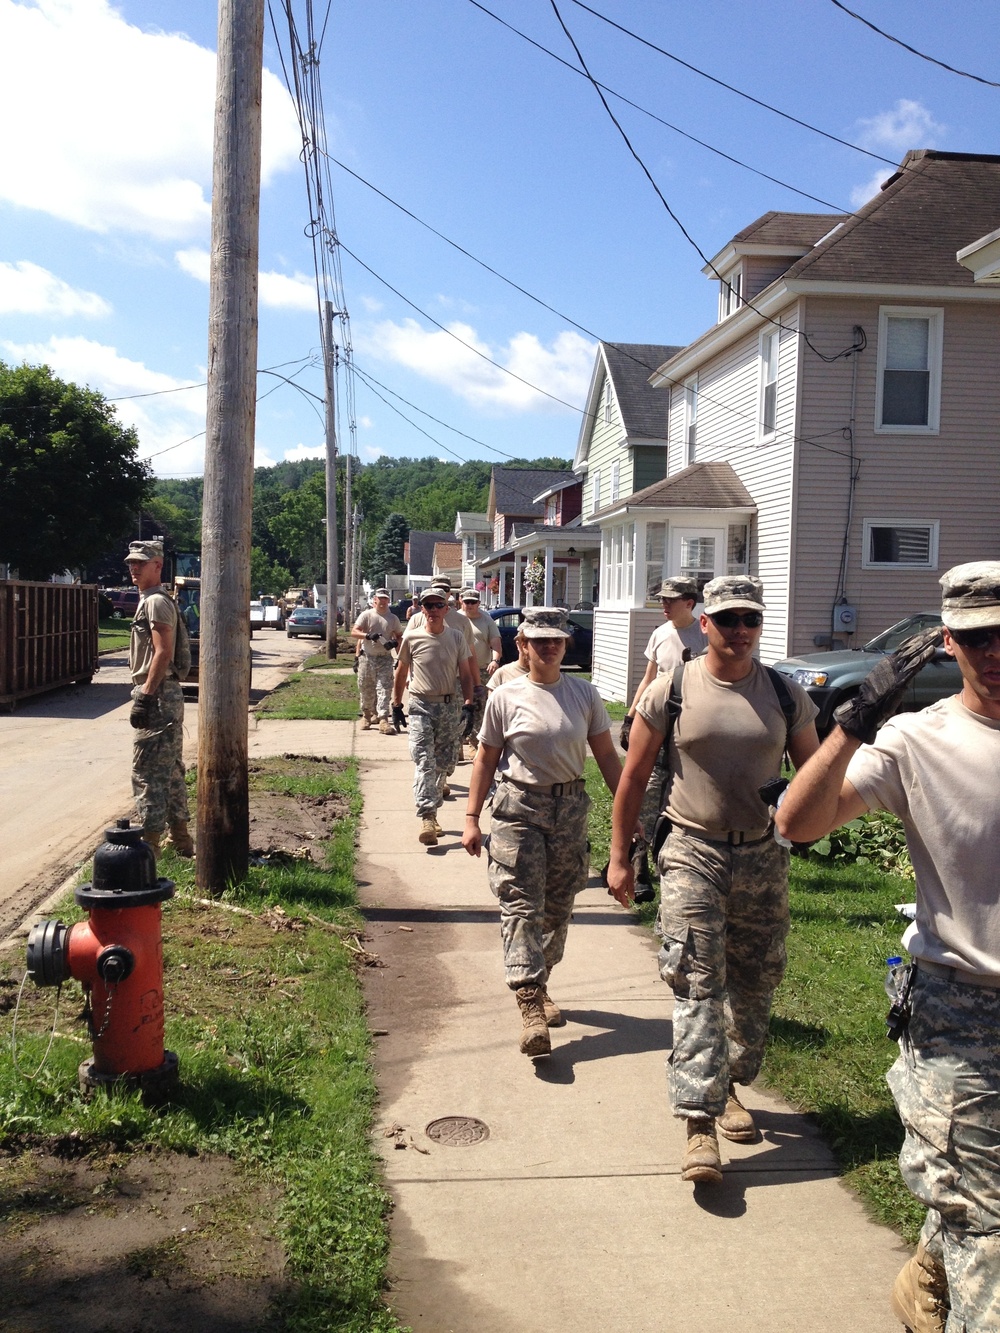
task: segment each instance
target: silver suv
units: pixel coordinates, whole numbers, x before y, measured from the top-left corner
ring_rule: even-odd
[[[832,726],[832,712],[839,704],[856,692],[861,682],[882,657],[894,651],[909,637],[924,630],[941,624],[941,615],[932,611],[912,615],[895,624],[860,648],[813,653],[774,663],[775,668],[804,687],[820,710],[816,722],[820,735],[824,735]],[[959,692],[962,686],[961,674],[955,660],[940,648],[935,657],[913,678],[899,711],[912,711]]]

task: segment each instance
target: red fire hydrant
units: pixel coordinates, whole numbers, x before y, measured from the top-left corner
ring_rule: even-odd
[[[105,830],[105,840],[94,853],[93,882],[76,888],[75,901],[89,912],[89,919],[69,927],[56,919],[37,923],[30,932],[27,945],[27,971],[38,986],[57,985],[72,977],[82,982],[86,997],[86,1013],[94,1054],[79,1066],[79,1080],[84,1091],[122,1081],[161,1096],[178,1079],[177,1055],[164,1049],[163,982],[161,903],[174,895],[174,882],[157,876],[154,851],[142,841],[141,830],[121,819],[116,828]]]

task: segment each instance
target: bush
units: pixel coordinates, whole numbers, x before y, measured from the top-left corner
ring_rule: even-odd
[[[867,864],[883,873],[914,879],[914,873],[906,843],[903,825],[897,817],[884,811],[862,815],[815,844],[811,849],[810,858],[818,858],[841,864]]]

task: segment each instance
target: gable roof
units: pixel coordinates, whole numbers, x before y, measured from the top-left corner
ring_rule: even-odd
[[[597,411],[605,379],[609,377],[626,438],[631,442],[646,440],[662,442],[666,440],[668,405],[660,394],[650,386],[649,379],[660,365],[682,349],[676,345],[617,343],[600,342],[598,348],[573,467],[579,468],[588,457],[590,440],[597,417]]]
[[[487,516],[492,521],[497,513],[525,518],[544,515],[544,503],[536,501],[534,497],[546,490],[565,481],[577,481],[576,476],[570,470],[520,469],[494,467],[492,471]]]
[[[827,213],[811,214],[770,211],[756,220],[733,237],[733,242],[752,245],[788,245],[794,248],[813,247],[839,222],[849,215]]]
[[[412,576],[430,576],[433,572],[433,552],[435,543],[441,541],[454,542],[454,532],[410,530],[408,534],[409,555],[408,560],[408,573]]]
[[[462,559],[462,543],[452,541],[439,541],[434,544],[433,551],[433,562],[437,567],[439,571],[455,570],[461,567]]]
[[[602,508],[593,515],[595,519],[630,508],[740,509],[755,511],[756,505],[740,478],[730,464],[724,461],[694,463],[665,479]]]

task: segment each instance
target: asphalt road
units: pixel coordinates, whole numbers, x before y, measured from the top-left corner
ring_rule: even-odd
[[[12,715],[0,716],[0,939],[91,855],[105,828],[121,817],[134,817],[130,783],[132,731],[128,721],[130,693],[126,653],[102,656],[101,668],[89,686],[65,688],[23,702]],[[253,637],[252,704],[273,688],[306,657],[319,650],[319,639],[289,638],[277,631],[260,631]],[[197,753],[198,701],[190,700],[185,707],[185,760],[193,763]]]

